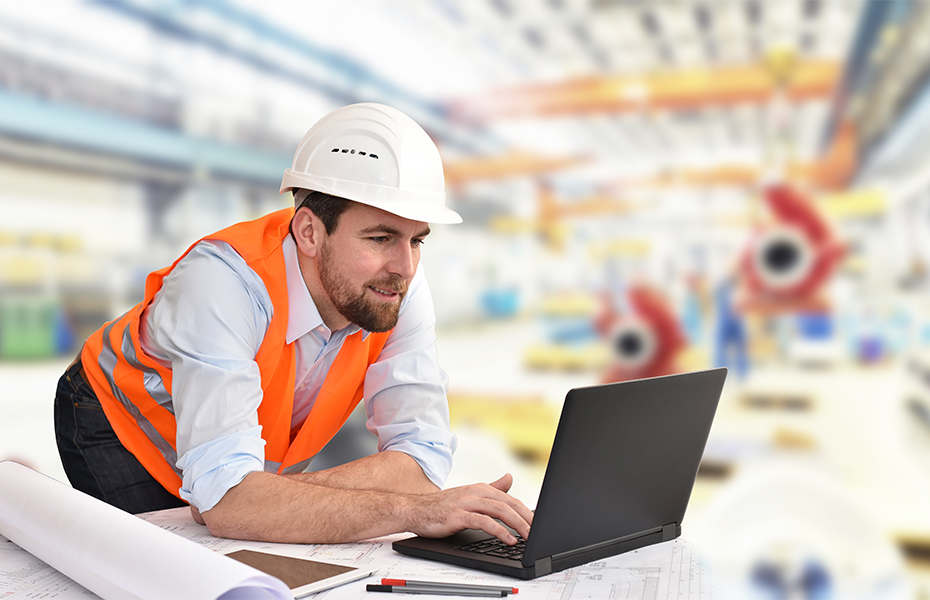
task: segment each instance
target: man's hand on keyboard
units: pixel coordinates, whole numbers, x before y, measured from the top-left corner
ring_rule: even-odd
[[[480,529],[510,545],[515,544],[517,540],[496,518],[516,531],[524,538],[528,537],[533,514],[523,503],[506,493],[511,487],[513,479],[509,473],[489,484],[474,484],[422,495],[411,497],[409,530],[424,537],[444,537],[465,529]]]

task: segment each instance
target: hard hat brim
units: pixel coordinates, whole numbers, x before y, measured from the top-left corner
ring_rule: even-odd
[[[463,221],[461,216],[444,205],[445,194],[421,190],[400,190],[394,187],[369,184],[353,181],[315,176],[287,169],[283,178],[280,193],[299,188],[310,189],[371,206],[410,220],[439,224],[457,224]]]

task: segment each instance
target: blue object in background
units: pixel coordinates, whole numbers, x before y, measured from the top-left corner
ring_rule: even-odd
[[[801,313],[796,316],[796,324],[799,335],[803,338],[809,340],[827,340],[833,337],[834,331],[834,324],[831,315],[824,313]]]
[[[515,289],[506,289],[488,289],[481,294],[480,301],[481,306],[486,315],[491,318],[508,318],[516,315],[519,308],[519,292]]]
[[[735,283],[731,278],[720,283],[714,293],[717,320],[714,341],[714,358],[715,366],[724,366],[731,370],[741,379],[747,376],[749,367],[747,334],[743,318],[734,309],[732,299],[733,290]]]
[[[565,317],[545,316],[543,320],[546,338],[549,342],[557,344],[579,344],[590,343],[598,338],[598,334],[591,319],[587,317]]]
[[[887,331],[885,336],[887,350],[895,354],[905,353],[912,342],[911,331],[912,333],[912,322],[911,315],[906,311],[900,308],[896,308],[887,321],[884,328]]]
[[[855,344],[856,358],[861,362],[867,364],[879,362],[884,358],[887,349],[884,337],[883,325],[880,318],[871,312],[867,312],[860,318]]]
[[[703,338],[703,321],[701,313],[700,302],[698,296],[693,290],[689,289],[686,295],[682,312],[682,326],[691,345],[695,346],[700,344]]]
[[[833,597],[831,579],[829,573],[823,564],[817,560],[808,559],[801,565],[797,572],[791,572],[783,565],[774,564],[769,562],[761,562],[752,569],[751,575],[752,587],[758,594],[754,597],[775,600],[801,599],[806,600],[827,600]]]
[[[55,338],[54,342],[56,355],[60,356],[69,354],[75,350],[77,339],[73,328],[70,323],[64,310],[59,306],[55,316],[54,332]]]
[[[880,337],[867,337],[860,339],[858,347],[858,359],[864,363],[875,363],[880,361],[885,355],[885,349],[883,341]]]

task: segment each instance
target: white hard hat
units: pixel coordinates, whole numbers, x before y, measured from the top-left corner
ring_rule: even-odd
[[[438,150],[425,131],[408,116],[389,106],[373,103],[361,103],[342,107],[326,115],[306,133],[296,151],[291,168],[285,171],[279,192],[302,188],[315,190],[375,207],[411,220],[433,223],[461,223],[463,218],[445,206],[444,178],[441,160]]]

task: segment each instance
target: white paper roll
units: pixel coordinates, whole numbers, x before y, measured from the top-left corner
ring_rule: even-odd
[[[228,598],[292,598],[291,592],[283,582],[237,561],[215,553],[17,463],[4,461],[0,465],[0,533],[24,549],[103,598],[132,598],[161,600],[168,598],[207,599]]]

